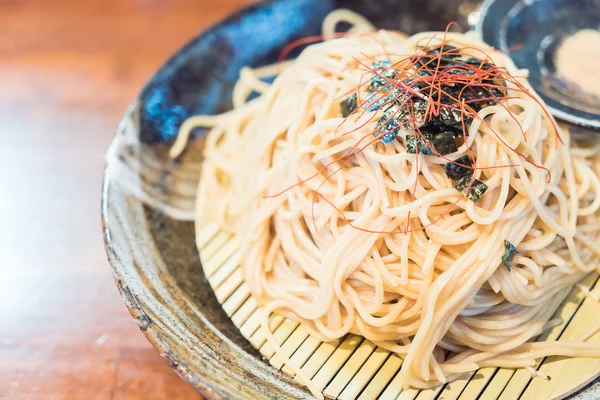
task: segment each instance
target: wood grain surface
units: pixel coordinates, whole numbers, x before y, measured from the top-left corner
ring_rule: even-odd
[[[149,344],[129,315],[116,289],[104,253],[100,225],[100,192],[105,151],[127,104],[165,59],[195,34],[251,0],[0,0],[0,399],[90,399],[200,399],[199,395],[179,378]]]

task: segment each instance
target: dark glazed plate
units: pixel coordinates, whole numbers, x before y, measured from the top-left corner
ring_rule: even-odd
[[[506,51],[522,45],[522,48],[509,52],[511,57],[519,68],[529,69],[529,82],[541,96],[555,116],[575,124],[600,130],[600,98],[588,94],[575,85],[571,84],[557,75],[554,60],[555,53],[564,39],[582,29],[600,29],[600,0],[485,0],[480,11],[480,19],[476,29],[483,40],[498,49]]]
[[[167,150],[182,121],[190,115],[220,113],[230,108],[232,88],[242,65],[258,66],[274,62],[285,45],[296,38],[318,34],[323,17],[334,8],[348,8],[361,13],[378,27],[396,29],[409,33],[427,30],[443,30],[449,21],[457,21],[466,26],[466,17],[479,3],[455,0],[281,0],[262,3],[239,12],[195,38],[172,57],[153,77],[128,109],[108,152],[102,199],[103,228],[107,252],[117,285],[133,317],[151,342],[180,375],[209,399],[286,399],[313,398],[304,388],[263,361],[242,336],[220,307],[204,275],[194,242],[193,207],[199,168],[198,151],[190,152],[175,162],[168,159]],[[200,151],[204,132],[197,132],[194,144]]]

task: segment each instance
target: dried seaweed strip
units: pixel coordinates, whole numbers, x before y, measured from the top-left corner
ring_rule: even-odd
[[[378,130],[374,134],[380,141],[386,144],[390,144],[397,137],[399,130],[399,126],[398,121],[385,115],[379,120],[378,125]]]
[[[342,115],[344,118],[351,114],[357,107],[357,97],[356,93],[355,93],[350,96],[341,102],[340,101],[340,106]]]
[[[446,164],[444,167],[445,172],[448,177],[453,180],[458,181],[467,176],[472,175],[473,171],[472,167],[472,163],[468,155],[466,155],[457,159],[453,162]]]
[[[510,271],[511,269],[512,262],[516,254],[516,248],[513,244],[506,240],[504,240],[505,251],[502,257],[502,262],[505,267]]]
[[[452,132],[446,131],[433,136],[431,142],[438,154],[445,155],[458,151],[458,147],[457,147],[454,135]]]
[[[467,199],[476,203],[478,202],[480,198],[484,195],[487,190],[487,185],[477,179],[473,179],[471,174],[469,174],[460,179],[455,185],[455,189],[464,194]]]
[[[421,135],[417,134],[413,136],[406,136],[406,149],[407,153],[412,154],[416,154],[418,148],[418,154],[427,155],[431,155],[433,154],[431,149],[425,141]],[[428,141],[431,138],[426,136]]]

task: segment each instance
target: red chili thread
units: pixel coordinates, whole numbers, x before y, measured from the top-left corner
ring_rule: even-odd
[[[416,152],[415,157],[416,181],[410,196],[414,202],[419,179],[418,164],[420,156],[418,149],[419,143],[417,135],[421,137],[426,146],[436,155],[459,166],[474,169],[492,169],[518,166],[513,164],[476,168],[475,159],[471,148],[467,145],[467,152],[473,164],[472,166],[463,165],[447,158],[439,153],[420,130],[412,113],[412,95],[428,101],[425,113],[421,117],[425,122],[438,115],[442,108],[460,110],[462,115],[478,120],[495,134],[501,143],[522,158],[536,167],[546,171],[550,181],[550,172],[546,167],[535,164],[524,155],[509,146],[469,104],[484,101],[495,101],[505,108],[518,125],[526,141],[525,133],[519,121],[502,101],[515,98],[507,95],[508,89],[505,84],[487,83],[481,81],[502,82],[511,82],[514,86],[511,90],[525,94],[538,104],[552,124],[559,142],[563,143],[555,122],[541,102],[522,84],[504,68],[496,66],[489,55],[483,50],[466,46],[459,48],[444,50],[447,42],[447,34],[451,26],[458,24],[452,23],[447,26],[440,45],[435,47],[441,50],[436,54],[424,54],[434,37],[429,39],[426,45],[421,46],[415,54],[402,59],[390,67],[398,71],[403,78],[414,78],[410,85],[397,76],[392,79],[381,75],[385,69],[375,70],[357,58],[353,58],[357,65],[364,67],[366,72],[362,75],[355,93],[360,100],[360,88],[365,84],[362,80],[365,74],[374,74],[370,81],[376,77],[383,79],[393,87],[377,99],[382,100],[395,87],[405,90],[378,107],[380,108],[397,100],[401,96],[409,94],[395,114],[409,102],[408,120],[400,124],[414,127]],[[314,175],[276,194],[264,197],[275,197],[314,178],[335,163],[353,153],[342,165],[324,179],[313,194],[312,205],[312,216],[315,229],[317,229],[314,211],[317,196],[336,209],[349,226],[362,231],[381,234],[406,233],[425,229],[441,219],[461,200],[461,196],[431,223],[416,229],[408,229],[411,218],[409,211],[405,230],[385,232],[371,231],[354,225],[345,217],[344,213],[319,192],[322,185],[343,168],[367,147],[378,141],[381,137],[392,130],[378,133],[376,128],[357,142],[353,147],[331,162],[325,165]],[[453,53],[460,54],[463,49],[483,53],[479,67],[446,56]],[[491,97],[474,99],[466,101],[461,97],[463,90],[474,85],[480,87],[489,92]],[[324,40],[322,35],[297,40],[284,48],[280,57],[284,59],[292,49],[300,45]],[[464,85],[456,98],[443,90],[442,86],[452,86],[456,84]],[[419,91],[412,88],[419,83],[426,85],[425,89],[429,86],[429,97],[425,98]],[[372,135],[376,137],[356,152],[352,153],[366,137]],[[460,108],[441,102],[443,94],[460,105]],[[436,63],[433,75],[419,75],[420,71],[429,70],[429,64]],[[356,117],[357,122],[367,111],[364,106],[367,101],[372,101],[373,97],[361,103],[362,113]],[[464,116],[461,121],[464,142],[468,144]],[[360,129],[372,121],[373,117],[360,126],[342,135],[347,135]],[[451,74],[447,69],[467,71],[471,74]],[[450,60],[454,63],[448,67],[441,68],[442,60]],[[499,89],[504,96],[494,96],[490,89]],[[390,59],[390,55],[383,44],[379,40],[386,58]],[[466,190],[470,189],[476,179],[472,179]],[[348,34],[343,33],[334,35],[339,38]],[[406,67],[398,68],[405,63],[409,63]],[[348,117],[341,123],[338,129],[344,124]],[[361,53],[367,59],[373,58]],[[414,69],[418,61],[421,65]]]

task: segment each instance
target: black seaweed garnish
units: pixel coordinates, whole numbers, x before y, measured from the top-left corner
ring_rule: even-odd
[[[487,190],[487,185],[477,179],[473,179],[472,174],[468,174],[459,180],[455,185],[455,189],[464,194],[467,199],[477,203]]]
[[[466,194],[467,199],[472,201],[476,204],[483,195],[484,195],[488,188],[486,184],[476,179],[475,180]]]
[[[380,108],[384,101],[384,96],[376,92],[372,94],[371,94],[366,98],[364,102],[363,107],[369,111],[374,112],[378,110]]]
[[[513,244],[506,240],[504,240],[505,251],[503,256],[502,257],[502,262],[505,267],[510,271],[513,260],[516,254],[516,248]]]
[[[473,169],[468,167],[472,167],[472,163],[468,155],[466,155],[457,159],[453,162],[446,164],[444,167],[445,172],[448,177],[453,180],[458,181],[465,177],[465,176],[473,174]],[[456,165],[460,163],[462,165]]]
[[[412,102],[412,118],[414,127],[419,127],[423,126],[426,122],[427,102],[423,100],[417,100]]]
[[[408,154],[415,154],[418,146],[418,153],[424,155],[430,155],[434,154],[431,148],[435,149],[435,154],[446,155],[457,151],[458,150],[454,136],[454,133],[448,131],[435,134],[421,132],[421,134],[416,134],[417,139],[415,141],[415,136],[407,136],[406,141],[406,146]],[[425,138],[429,143],[429,144],[424,140]]]
[[[382,61],[373,63],[373,68],[376,73],[372,79],[370,85],[370,90],[379,90],[387,86],[392,79],[396,78],[397,73],[391,66],[390,62],[386,60]]]
[[[432,155],[432,151],[421,135],[416,134],[416,141],[414,135],[406,136],[406,149],[407,153],[412,154],[417,154],[417,146],[418,148],[418,154],[425,155]],[[427,138],[427,140],[431,142],[431,137],[423,135]]]
[[[392,143],[393,140],[396,139],[399,129],[398,121],[385,115],[379,120],[377,125],[379,128],[374,134],[380,141],[386,144]]]
[[[460,111],[448,108],[441,108],[439,115],[439,120],[444,124],[448,126],[455,127],[460,127],[462,132],[462,118],[463,120],[462,114]]]
[[[497,99],[502,97],[502,93],[498,89],[494,88],[476,87],[472,86],[464,89],[462,97],[464,98],[466,104],[478,112],[478,111],[487,106],[497,104]]]
[[[466,176],[465,176],[457,181],[454,186],[454,188],[460,192],[463,192],[469,185],[472,179],[472,175],[470,174]]]
[[[444,46],[439,46],[426,49],[424,57],[419,57],[417,60],[417,65],[421,66],[427,66],[431,68],[436,68],[439,62],[439,66],[446,66],[452,64],[452,59],[460,55],[456,47],[446,44],[442,45]],[[438,58],[440,51],[444,53],[441,58]]]
[[[425,125],[427,116],[427,102],[421,99],[411,99],[400,111],[397,116],[398,119],[400,119],[405,127],[417,129]]]
[[[351,114],[357,107],[357,97],[356,93],[355,93],[350,96],[341,102],[340,101],[340,106],[342,115],[344,118]]]
[[[385,92],[381,94],[378,92],[369,95],[365,101],[364,108],[373,112],[378,110],[383,107],[388,115],[398,117],[397,113],[407,96],[401,93],[399,89],[395,87],[391,88],[387,87]]]
[[[454,136],[452,132],[446,131],[448,132],[443,132],[438,134],[434,136],[431,142],[436,151],[441,155],[446,155],[458,151],[458,148]]]
[[[369,86],[371,92],[367,97],[362,108],[375,113],[381,109],[385,110],[385,118],[378,126],[389,125],[391,120],[396,120],[397,126],[410,130],[417,130],[432,143],[427,143],[422,137],[416,138],[408,136],[405,143],[408,152],[423,154],[431,154],[430,146],[436,149],[434,153],[443,155],[455,152],[460,144],[450,138],[462,138],[467,135],[469,126],[482,108],[495,104],[506,95],[502,89],[504,82],[497,82],[493,64],[485,60],[463,55],[458,48],[447,44],[435,46],[427,46],[408,59],[409,65],[401,63],[393,65],[387,59],[372,64],[372,75]],[[391,143],[393,134],[380,137],[384,143]],[[375,134],[382,132],[379,128]]]
[[[434,55],[440,54],[440,52],[447,53],[456,53],[456,55],[457,47],[448,44],[444,44],[440,46],[434,46],[429,49],[424,53]]]
[[[483,68],[482,69],[486,70],[491,68],[491,65],[486,61],[473,57],[462,57],[457,60],[457,61],[474,66],[478,66],[477,67],[481,66]]]
[[[446,124],[439,119],[432,119],[423,125],[419,127],[421,133],[426,134],[433,135],[448,131],[452,132],[455,138],[463,137],[463,132],[461,126],[449,125]]]

